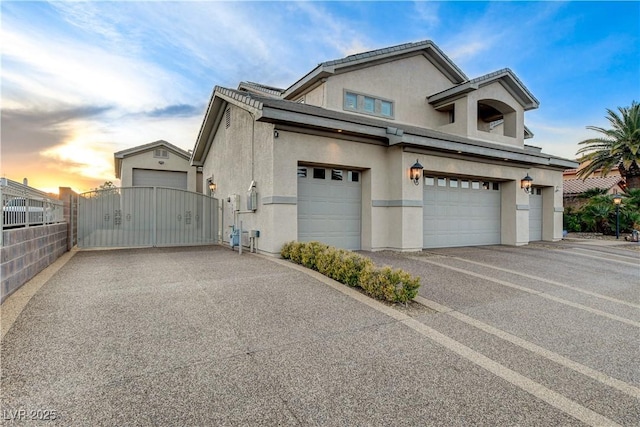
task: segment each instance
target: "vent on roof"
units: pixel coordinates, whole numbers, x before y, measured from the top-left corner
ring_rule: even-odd
[[[168,152],[168,150],[164,149],[155,149],[154,152],[154,157],[157,158],[161,158],[166,159],[169,157]]]
[[[230,108],[227,108],[225,112],[225,127],[228,129],[230,127],[231,121]]]

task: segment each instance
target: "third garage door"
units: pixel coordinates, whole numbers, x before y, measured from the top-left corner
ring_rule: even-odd
[[[453,177],[425,176],[424,184],[423,230],[424,234],[423,247],[428,248],[501,244],[501,198],[500,183],[496,182]]]
[[[542,240],[542,224],[543,200],[540,188],[533,188],[529,198],[529,241],[538,241]]]

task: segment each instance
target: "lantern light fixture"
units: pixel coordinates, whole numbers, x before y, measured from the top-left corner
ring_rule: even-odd
[[[213,182],[213,176],[207,179],[207,183],[209,190],[213,193],[215,192],[217,188],[217,184]]]
[[[528,172],[525,177],[521,180],[521,187],[525,193],[530,194],[532,193],[532,188],[533,178],[528,175]]]
[[[422,174],[423,167],[419,162],[417,158],[416,161],[411,167],[410,170],[410,178],[416,186],[420,183],[420,178]]]

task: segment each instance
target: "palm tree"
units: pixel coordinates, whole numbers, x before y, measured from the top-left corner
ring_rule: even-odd
[[[624,179],[628,188],[640,188],[640,104],[634,100],[630,107],[619,107],[619,114],[607,108],[607,118],[611,125],[611,130],[593,126],[587,126],[587,129],[602,133],[602,137],[588,139],[578,143],[584,146],[578,150],[577,154],[585,154],[580,160],[589,162],[587,166],[580,170],[576,176],[585,179],[597,170],[601,169],[605,177],[613,168],[618,167],[621,175]]]

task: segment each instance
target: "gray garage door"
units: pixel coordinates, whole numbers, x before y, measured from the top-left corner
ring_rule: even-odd
[[[533,188],[533,193],[529,197],[529,241],[538,241],[542,240],[542,220],[543,204],[542,200],[541,189],[537,188],[538,189]]]
[[[423,244],[424,248],[449,247],[500,244],[501,240],[501,198],[500,183],[496,182],[477,180],[455,177],[426,176],[424,180],[424,188],[423,227],[424,237]]]
[[[297,199],[298,215],[298,241],[319,241],[336,247],[353,250],[361,249],[361,172],[344,169],[340,169],[306,166],[299,166],[298,171],[298,195]]]
[[[187,172],[169,171],[139,169],[133,168],[133,186],[163,187],[187,190]]]

